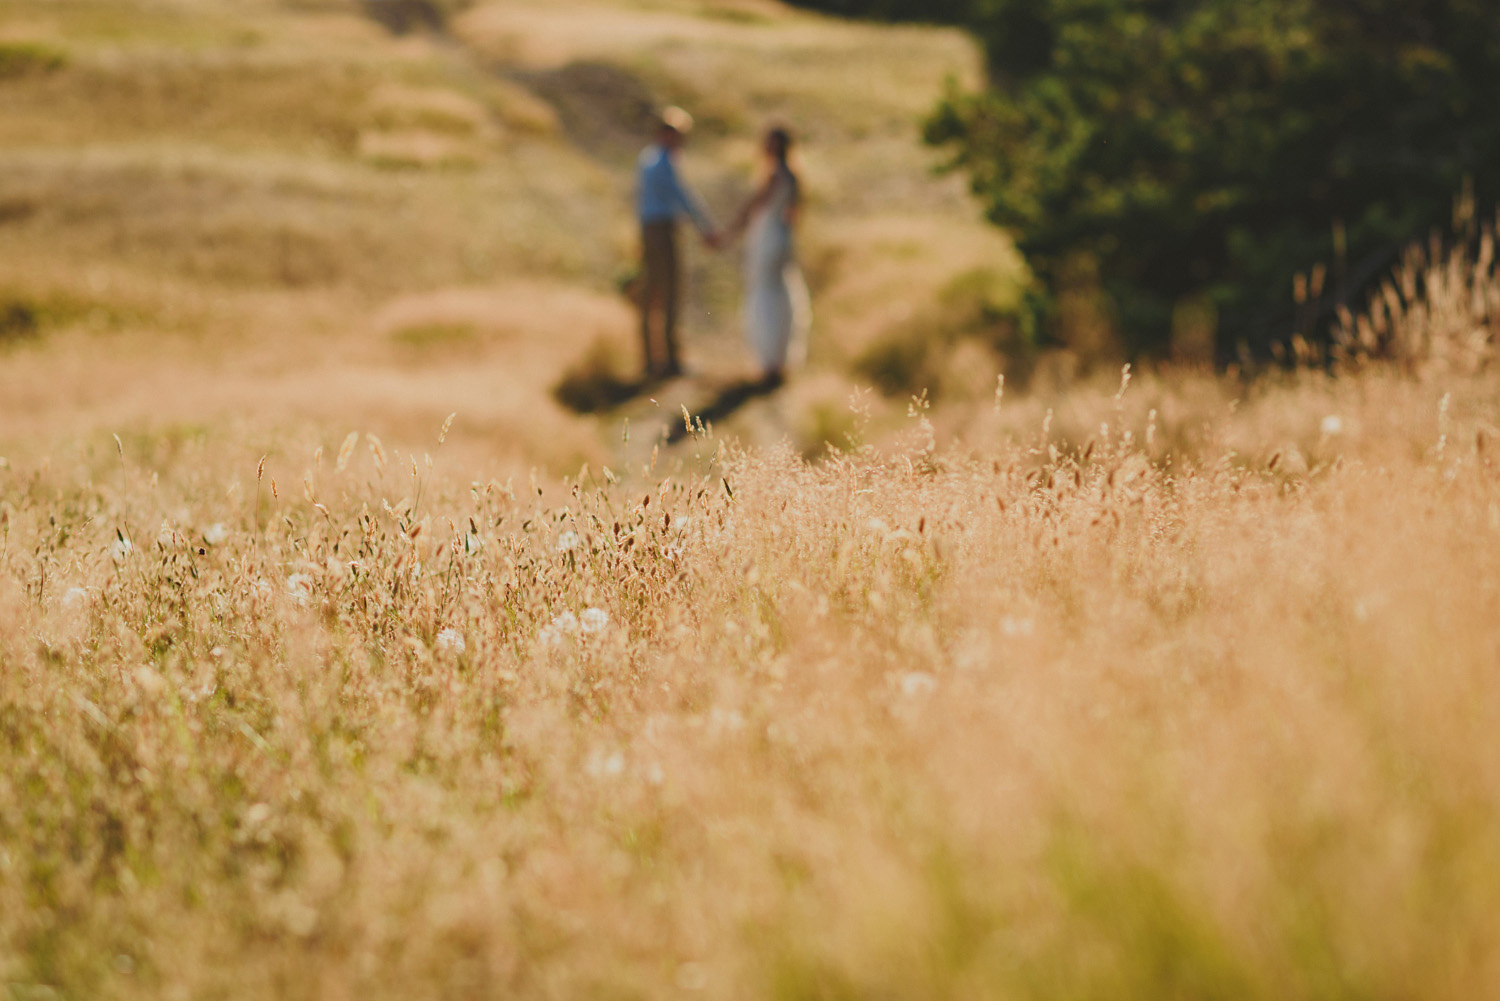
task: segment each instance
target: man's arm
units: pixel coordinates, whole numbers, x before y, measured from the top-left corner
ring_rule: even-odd
[[[665,176],[669,196],[676,208],[689,217],[705,239],[711,243],[716,239],[716,230],[712,220],[694,194],[683,185],[671,160],[667,159],[665,163]]]

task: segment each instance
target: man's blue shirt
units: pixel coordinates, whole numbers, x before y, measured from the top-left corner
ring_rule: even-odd
[[[670,152],[660,145],[651,145],[643,151],[638,161],[637,182],[637,215],[642,223],[670,221],[681,215],[689,216],[701,232],[707,233],[713,229],[712,224],[706,213],[694,197],[680,182]]]

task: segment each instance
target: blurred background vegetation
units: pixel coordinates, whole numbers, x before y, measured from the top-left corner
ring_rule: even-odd
[[[1102,329],[1125,354],[1229,360],[1324,330],[1340,304],[1357,310],[1372,283],[1384,277],[1404,246],[1456,222],[1467,236],[1500,195],[1500,122],[1492,101],[1500,80],[1500,6],[1486,0],[949,0],[802,0],[805,6],[881,18],[947,21],[972,28],[987,52],[988,82],[980,90],[954,87],[927,123],[927,139],[950,150],[994,222],[1010,230],[1040,282],[1030,310],[1054,339],[1098,346]]]

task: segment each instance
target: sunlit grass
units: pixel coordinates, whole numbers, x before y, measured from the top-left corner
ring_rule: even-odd
[[[1473,430],[1499,421],[1489,381],[1427,388],[1372,374],[1349,388],[1311,380],[1260,395],[1195,439],[1200,410],[1163,420],[1161,398],[1190,402],[1193,386],[1169,381],[1073,397],[1086,442],[1024,429],[1026,406],[964,449],[932,448],[918,408],[907,444],[807,464],[786,453],[740,454],[700,440],[695,466],[590,471],[542,497],[524,482],[467,484],[432,428],[427,449],[411,455],[368,436],[277,442],[265,458],[208,428],[114,443],[4,469],[0,653],[0,949],[7,981],[76,995],[401,996],[475,992],[659,994],[689,982],[711,996],[1078,997],[1317,997],[1396,986],[1431,997],[1482,997],[1492,985],[1497,872],[1494,687],[1497,480]],[[1224,443],[1275,424],[1304,441],[1298,464],[1232,453]]]
[[[1074,384],[1039,360],[1026,392],[1007,321],[1021,268],[1004,236],[986,230],[905,129],[951,65],[972,73],[974,50],[953,33],[841,25],[763,2],[482,2],[452,22],[458,48],[385,36],[352,5],[17,2],[0,9],[0,39],[61,58],[2,81],[0,176],[0,996],[19,998],[1292,998],[1484,998],[1500,992],[1500,697],[1500,531],[1492,260],[1413,263],[1372,314],[1348,319],[1336,366],[1242,381],[1169,370],[1099,371]],[[819,300],[810,368],[721,428],[663,445],[678,400],[656,390],[610,413],[634,387],[633,315],[612,284],[631,251],[627,163],[586,152],[524,74],[591,58],[705,112],[687,167],[720,209],[750,184],[755,128],[773,115],[803,126],[810,201],[801,253]],[[735,371],[731,261],[695,259],[689,362]],[[454,140],[461,163],[381,156],[415,136]]]

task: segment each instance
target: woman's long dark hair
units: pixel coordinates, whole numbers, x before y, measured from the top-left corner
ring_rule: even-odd
[[[793,142],[790,132],[786,128],[779,126],[774,126],[767,131],[765,137],[765,145],[773,154],[779,162],[786,164]]]

